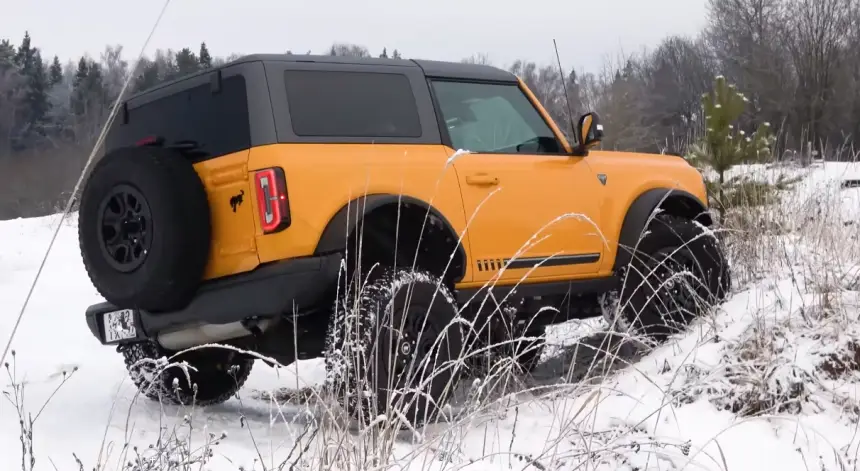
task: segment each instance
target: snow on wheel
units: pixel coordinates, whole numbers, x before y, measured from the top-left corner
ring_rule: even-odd
[[[181,308],[190,301],[200,283],[209,255],[211,230],[210,215],[205,189],[191,163],[177,151],[155,147],[120,148],[108,154],[95,166],[82,193],[79,215],[79,241],[84,264],[94,286],[107,301],[119,307],[162,311]]]
[[[186,405],[207,406],[225,402],[239,391],[250,375],[255,360],[230,349],[214,347],[184,352],[171,359],[174,352],[167,352],[152,341],[122,345],[119,350],[123,355],[126,367],[132,380],[142,394],[153,400],[175,405]],[[168,358],[171,365],[187,361],[188,369],[177,366],[168,366]]]
[[[413,426],[418,426],[434,419],[453,391],[460,374],[457,359],[462,356],[463,338],[457,308],[450,291],[434,275],[406,270],[390,270],[364,287],[355,299],[339,302],[329,327],[326,343],[327,382],[352,418],[368,422],[383,414],[393,421],[401,415]]]

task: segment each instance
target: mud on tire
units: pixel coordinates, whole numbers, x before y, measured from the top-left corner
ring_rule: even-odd
[[[163,311],[184,307],[191,300],[203,276],[210,249],[211,225],[207,196],[203,185],[190,162],[176,150],[153,147],[119,148],[102,158],[94,168],[82,192],[79,214],[79,243],[85,268],[94,286],[107,301],[119,307]]]
[[[183,353],[172,359],[173,352],[166,351],[153,342],[147,341],[122,346],[118,349],[123,356],[130,377],[141,393],[150,399],[172,405],[186,405],[206,406],[223,403],[239,391],[249,376],[255,360],[231,350],[212,347]],[[190,368],[184,369],[178,366],[168,366],[161,359],[165,357],[170,360],[170,364],[186,362],[197,371]]]
[[[676,332],[683,330],[694,318],[700,315],[711,306],[720,302],[728,295],[731,283],[731,275],[722,245],[716,236],[697,223],[688,219],[659,213],[654,217],[645,234],[640,238],[632,260],[621,276],[622,288],[618,291],[607,294],[603,300],[604,316],[618,328],[629,329],[659,342]]]
[[[451,292],[434,276],[424,272],[385,269],[382,275],[367,283],[357,296],[338,302],[327,333],[325,362],[328,375],[327,386],[351,418],[367,423],[384,414],[391,420],[396,420],[400,414],[414,427],[433,420],[452,392],[460,375],[457,360],[462,354],[463,338],[457,309]]]

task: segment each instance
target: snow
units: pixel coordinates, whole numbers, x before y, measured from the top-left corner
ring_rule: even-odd
[[[678,336],[651,352],[627,354],[610,369],[611,356],[593,351],[608,339],[602,319],[566,323],[548,331],[550,347],[533,377],[517,379],[504,396],[485,381],[465,381],[452,408],[453,422],[430,425],[414,434],[400,433],[391,443],[366,453],[384,457],[390,466],[400,469],[617,469],[763,470],[854,469],[858,455],[860,406],[860,342],[858,264],[860,252],[854,221],[860,221],[860,189],[839,190],[840,179],[860,177],[860,165],[829,163],[808,168],[745,166],[732,172],[775,183],[779,174],[800,179],[772,212],[791,229],[762,237],[764,276],[743,276],[730,299]],[[101,301],[81,265],[74,214],[65,222],[13,343],[16,380],[24,386],[25,408],[34,415],[51,398],[32,428],[37,469],[78,470],[75,455],[86,469],[123,469],[122,450],[127,442],[143,451],[166,432],[189,433],[184,418],[190,416],[192,450],[205,445],[207,433],[224,434],[204,470],[269,469],[308,450],[300,459],[302,466],[321,468],[369,468],[370,458],[360,458],[356,444],[371,442],[351,429],[326,426],[312,438],[302,434],[323,416],[317,401],[284,401],[283,388],[296,390],[323,382],[322,360],[302,361],[276,370],[258,361],[243,391],[225,404],[197,410],[162,405],[137,397],[118,353],[94,340],[83,319],[86,306]],[[5,343],[59,217],[0,221],[0,337]],[[14,406],[0,400],[0,470],[21,469],[19,420]],[[5,377],[0,389],[12,394],[12,378]],[[732,254],[737,264],[754,265],[740,253]],[[331,457],[332,448],[349,456]],[[300,451],[292,451],[296,440],[301,440]],[[577,381],[586,375],[599,381]]]

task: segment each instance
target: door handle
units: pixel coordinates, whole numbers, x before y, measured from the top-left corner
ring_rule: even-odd
[[[489,186],[498,185],[499,179],[495,177],[485,174],[478,174],[474,175],[466,176],[465,180],[467,184],[481,186]]]

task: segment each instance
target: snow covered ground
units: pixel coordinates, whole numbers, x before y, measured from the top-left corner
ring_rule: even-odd
[[[777,206],[758,216],[768,221],[750,232],[730,234],[731,253],[739,272],[733,296],[710,316],[695,323],[686,334],[645,355],[622,357],[612,371],[604,370],[610,358],[591,349],[607,339],[602,322],[572,322],[550,330],[552,348],[532,378],[517,378],[508,395],[466,399],[468,384],[454,406],[454,420],[377,442],[322,422],[316,403],[288,402],[274,390],[319,384],[324,374],[321,361],[305,361],[277,370],[259,362],[241,395],[220,406],[195,410],[164,406],[136,397],[118,353],[94,340],[84,323],[84,308],[101,300],[84,273],[78,250],[74,216],[64,223],[13,345],[16,355],[7,360],[24,392],[24,408],[34,416],[33,437],[35,469],[80,469],[120,469],[138,453],[156,453],[146,447],[164,448],[174,430],[184,441],[190,429],[191,452],[200,453],[208,434],[228,435],[211,448],[212,456],[204,470],[275,469],[286,458],[308,468],[510,469],[739,470],[823,470],[856,469],[860,448],[860,286],[857,267],[860,256],[860,189],[839,190],[841,178],[860,178],[860,165],[829,164],[804,170],[749,167],[742,171],[773,181],[778,173],[802,177]],[[56,217],[0,222],[0,339],[5,343],[56,223]],[[22,469],[20,427],[16,408],[4,399],[0,406],[0,470]],[[13,398],[12,378],[5,374],[0,388]],[[597,382],[577,381],[586,375],[601,377]],[[70,377],[54,395],[65,375]]]

